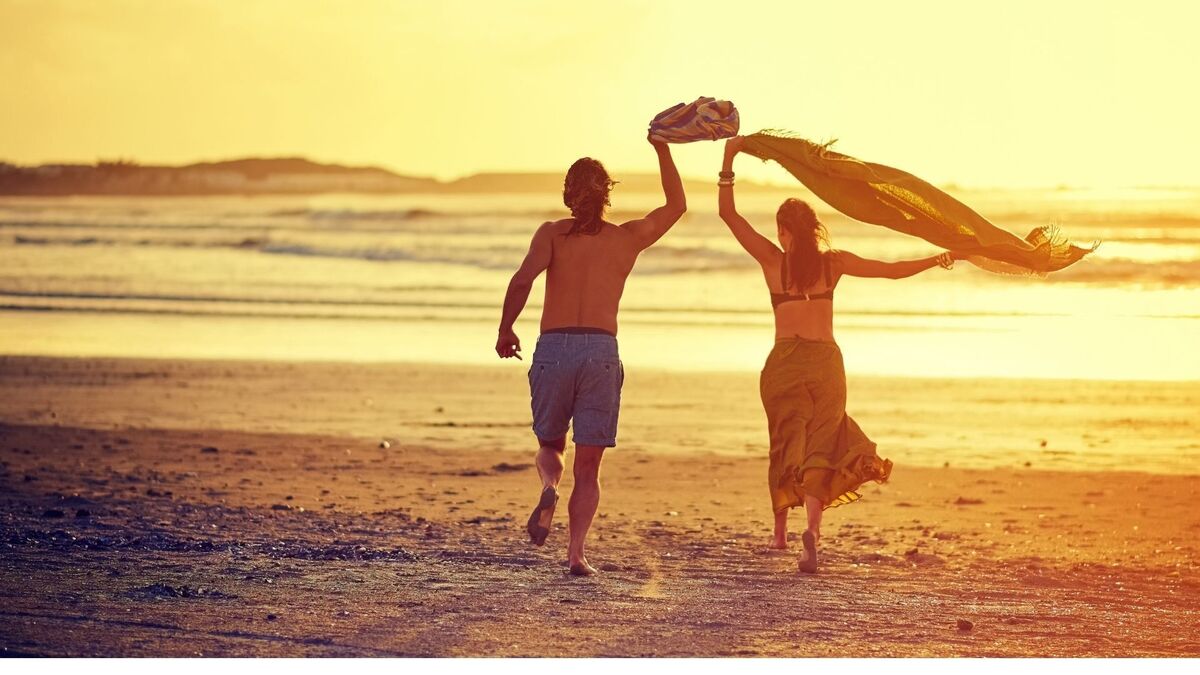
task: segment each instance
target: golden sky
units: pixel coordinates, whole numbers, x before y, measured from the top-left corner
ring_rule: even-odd
[[[647,121],[661,108],[702,95],[731,99],[740,107],[744,132],[784,126],[816,140],[839,137],[841,151],[903,168],[930,180],[977,186],[1074,185],[1195,185],[1200,179],[1194,156],[1200,148],[1198,4],[1178,1],[842,2],[644,2],[321,0],[0,0],[0,159],[22,163],[128,158],[149,163],[175,163],[253,155],[303,155],[324,161],[382,165],[404,173],[449,178],[481,171],[561,171],[582,154],[601,158],[614,171],[655,169],[644,135]],[[676,149],[683,173],[705,177],[719,169],[719,147],[708,142]],[[747,159],[739,163],[739,173],[788,183],[782,171]]]

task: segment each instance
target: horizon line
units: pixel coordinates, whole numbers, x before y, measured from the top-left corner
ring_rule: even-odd
[[[381,164],[360,164],[344,163],[338,160],[320,160],[302,154],[284,155],[242,155],[216,159],[201,159],[177,163],[144,163],[140,160],[124,157],[109,159],[99,157],[92,161],[42,161],[35,163],[23,164],[0,158],[0,164],[24,168],[34,168],[46,166],[86,166],[97,167],[103,164],[126,164],[147,168],[179,168],[207,164],[217,164],[249,160],[298,160],[320,165],[357,170],[373,170],[384,171],[402,178],[433,181],[440,184],[450,184],[479,176],[532,176],[565,175],[565,170],[515,170],[483,169],[446,178],[402,172]],[[946,180],[933,184],[945,189],[980,191],[1046,190],[1051,191],[1094,190],[1199,190],[1200,184],[1112,184],[1108,185],[1042,184],[985,185],[968,183],[957,180]],[[803,184],[790,185],[768,180],[748,178],[747,182],[758,188],[789,190],[799,187],[803,188]],[[652,171],[613,169],[611,173],[642,177],[659,175]],[[710,179],[687,175],[680,175],[685,182],[706,182]]]

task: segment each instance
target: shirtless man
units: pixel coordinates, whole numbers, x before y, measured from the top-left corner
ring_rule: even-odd
[[[617,225],[603,219],[613,182],[600,162],[587,157],[574,162],[565,178],[563,198],[573,217],[541,225],[533,237],[528,254],[510,282],[505,298],[495,351],[501,358],[520,357],[520,342],[512,328],[528,298],[534,280],[545,269],[547,277],[539,337],[529,372],[534,432],[539,442],[536,464],[543,487],[538,503],[528,521],[527,530],[534,545],[542,545],[549,534],[564,468],[564,449],[568,424],[573,422],[576,453],[573,469],[575,483],[569,502],[569,568],[571,575],[590,576],[596,572],[584,556],[584,541],[597,509],[600,493],[598,476],[604,449],[616,446],[616,431],[624,373],[616,342],[618,308],[626,280],[640,252],[657,242],[687,209],[682,184],[667,145],[651,140],[658,159],[666,202],[645,217]]]

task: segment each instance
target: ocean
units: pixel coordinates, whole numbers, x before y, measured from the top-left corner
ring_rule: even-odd
[[[506,285],[539,223],[566,215],[556,194],[398,195],[329,195],[308,196],[132,197],[0,197],[0,354],[59,356],[114,356],[493,364],[496,326]],[[903,281],[844,278],[837,289],[835,331],[851,374],[901,376],[1200,381],[1200,189],[1138,189],[1112,191],[1062,190],[957,191],[956,195],[999,225],[1019,234],[1053,222],[1076,242],[1102,241],[1100,248],[1079,264],[1044,279],[996,276],[959,261],[953,271],[935,269]],[[622,357],[628,365],[686,371],[758,371],[773,339],[769,298],[758,268],[739,247],[715,213],[715,187],[712,195],[689,194],[690,210],[662,241],[642,255],[624,295],[620,327]],[[923,241],[852,221],[817,204],[835,247],[886,261],[937,253]],[[774,234],[774,210],[787,193],[749,192],[738,195],[741,212],[766,235]],[[652,194],[623,194],[618,186],[610,219],[618,222],[641,216],[661,198]],[[539,282],[517,327],[526,355],[533,353],[542,292]]]

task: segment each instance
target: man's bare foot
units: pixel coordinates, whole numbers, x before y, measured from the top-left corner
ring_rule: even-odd
[[[770,550],[787,550],[789,547],[786,539],[780,539],[776,537],[772,537],[768,544],[767,548]]]
[[[817,569],[817,537],[810,531],[805,531],[802,535],[802,539],[804,550],[798,561],[799,571],[807,573],[816,573]]]
[[[534,509],[527,522],[527,529],[531,542],[537,546],[542,546],[549,534],[554,512],[558,499],[558,492],[552,487],[545,487],[540,496],[538,505]]]
[[[573,576],[592,576],[597,574],[597,570],[588,563],[586,559],[570,565],[569,570],[569,574]]]

